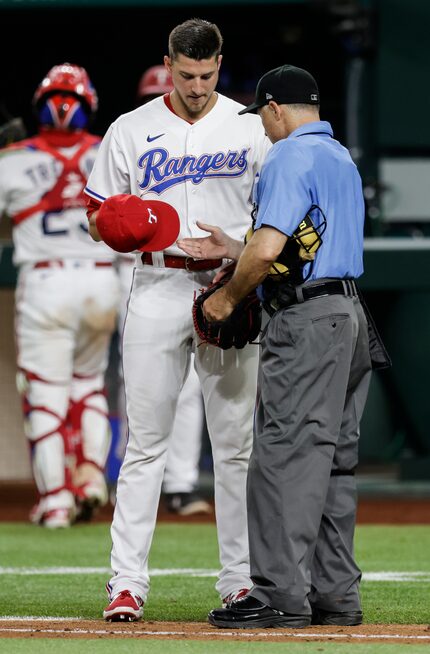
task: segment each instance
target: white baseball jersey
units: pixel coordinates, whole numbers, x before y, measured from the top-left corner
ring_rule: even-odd
[[[72,518],[75,508],[75,492],[78,487],[85,495],[91,482],[105,502],[106,490],[102,470],[106,461],[110,439],[107,402],[104,393],[104,374],[107,366],[110,340],[115,324],[119,290],[117,276],[112,265],[115,253],[103,243],[95,243],[89,235],[83,190],[94,160],[100,139],[87,133],[80,134],[79,141],[71,147],[52,147],[43,133],[37,136],[12,145],[0,152],[0,213],[10,217],[13,225],[14,261],[20,268],[16,292],[16,333],[19,391],[23,394],[25,408],[25,432],[31,444],[33,472],[41,499],[35,518],[43,520],[53,512],[67,512],[67,521]],[[70,422],[79,433],[83,463],[78,464],[73,478],[69,480],[66,431]]]
[[[114,259],[114,253],[104,244],[96,243],[89,237],[83,190],[94,161],[99,143],[98,137],[87,134],[75,145],[64,148],[50,147],[42,135],[14,144],[0,152],[0,215],[5,214],[11,218],[13,225],[14,261],[16,265],[46,260],[76,258],[108,261]]]
[[[196,220],[218,225],[232,237],[241,239],[250,223],[251,200],[250,191],[256,172],[261,166],[270,144],[262,129],[260,117],[253,115],[238,116],[242,105],[220,94],[212,111],[192,125],[176,115],[167,105],[164,97],[160,97],[118,118],[111,126],[102,143],[85,191],[91,197],[100,202],[112,195],[120,193],[131,193],[143,198],[159,199],[173,205],[179,214],[181,225],[179,238],[202,236],[202,232],[196,225]],[[173,245],[164,252],[183,256],[183,252]]]
[[[170,434],[173,426],[178,399],[192,359],[201,384],[214,462],[215,496],[221,569],[216,587],[222,598],[239,589],[250,587],[246,503],[246,478],[251,445],[259,347],[250,345],[241,350],[224,350],[196,342],[191,310],[194,294],[210,284],[216,271],[193,272],[165,267],[163,253],[153,253],[151,265],[145,265],[137,255],[123,338],[123,361],[129,433],[126,453],[119,477],[112,535],[111,564],[115,573],[109,584],[112,596],[123,590],[130,590],[145,600],[149,589],[148,556],[154,529]],[[174,206],[181,218],[180,237],[208,235],[197,228],[196,220],[219,226],[231,236],[241,240],[251,224],[251,198],[254,179],[270,146],[258,116],[238,116],[242,105],[218,94],[217,102],[207,115],[191,124],[174,113],[167,96],[158,98],[114,121],[102,142],[85,192],[99,202],[112,195],[123,193],[162,200]],[[174,244],[166,250],[167,254],[185,256]]]

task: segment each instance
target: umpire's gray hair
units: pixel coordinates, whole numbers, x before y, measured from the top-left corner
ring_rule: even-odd
[[[320,104],[314,105],[316,104],[299,103],[289,104],[289,103],[285,105],[293,112],[298,113],[307,113],[311,112],[312,113],[319,114],[320,108]]]

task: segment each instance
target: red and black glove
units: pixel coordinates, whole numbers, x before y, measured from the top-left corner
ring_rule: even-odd
[[[255,342],[261,328],[261,317],[262,313],[260,301],[254,291],[237,304],[233,311],[226,320],[210,322],[205,317],[203,313],[203,302],[216,291],[224,286],[231,278],[231,274],[225,276],[217,283],[212,285],[195,298],[192,311],[195,330],[202,342],[211,344],[225,350],[234,347],[238,349],[244,348],[246,344]]]

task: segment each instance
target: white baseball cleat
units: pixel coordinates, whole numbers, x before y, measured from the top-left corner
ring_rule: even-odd
[[[74,521],[75,517],[75,507],[64,507],[47,510],[45,501],[42,498],[38,503],[34,505],[29,514],[29,518],[32,523],[51,529],[63,528],[70,527]]]
[[[71,526],[72,520],[71,511],[68,509],[62,508],[64,509],[59,508],[48,511],[44,513],[40,524],[44,527],[50,529],[66,528]]]
[[[29,520],[34,524],[40,525],[42,522],[44,512],[43,501],[41,500],[35,504],[30,511],[29,516]]]

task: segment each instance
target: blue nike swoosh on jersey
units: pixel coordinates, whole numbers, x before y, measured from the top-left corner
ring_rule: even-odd
[[[156,136],[152,137],[148,135],[147,138],[147,142],[151,142],[165,135],[163,133]]]

